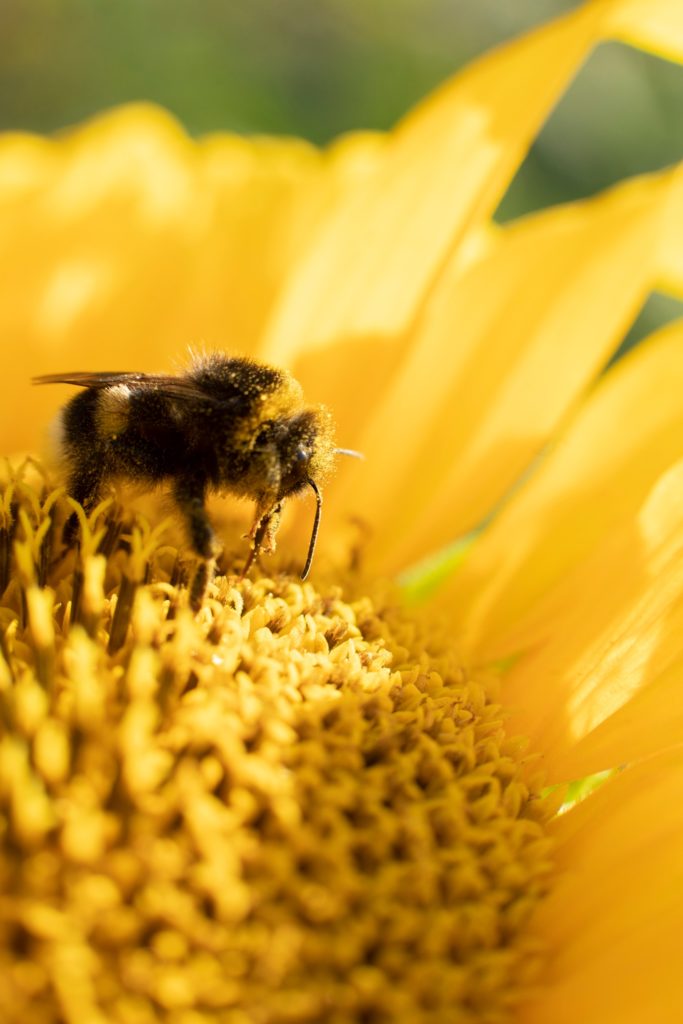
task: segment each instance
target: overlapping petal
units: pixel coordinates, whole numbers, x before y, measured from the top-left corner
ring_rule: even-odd
[[[365,466],[347,468],[339,475],[330,505],[341,514],[345,508],[344,491],[351,492],[376,531],[367,557],[385,570],[406,565],[475,526],[496,504],[546,444],[623,336],[649,291],[666,276],[671,285],[679,269],[666,258],[683,229],[683,172],[678,170],[636,179],[590,202],[557,208],[528,219],[486,238],[466,269],[454,268],[452,277],[443,276],[417,328],[411,351],[367,412],[368,424],[355,435],[350,423],[342,435],[366,454]]]
[[[545,757],[551,779],[575,778],[661,749],[672,741],[670,727],[662,729],[663,715],[653,712],[652,699],[642,702],[648,713],[639,718],[633,697],[653,684],[659,690],[660,700],[670,697],[673,722],[678,715],[680,682],[672,668],[681,661],[681,623],[683,619],[683,461],[664,474],[633,519],[624,518],[604,543],[543,597],[518,632],[523,651],[506,677],[506,701],[515,713],[515,720]],[[539,621],[542,615],[553,615],[554,629],[552,639]],[[621,712],[613,733],[607,724],[612,716]]]
[[[507,657],[520,646],[519,623],[543,596],[592,551],[600,548],[622,521],[634,518],[660,476],[683,455],[683,412],[678,389],[671,381],[683,381],[683,322],[673,322],[616,364],[601,380],[545,458],[478,539],[464,567],[441,594],[459,620],[463,645],[474,662],[489,662]]]
[[[558,445],[480,539],[467,563],[441,596],[462,628],[462,640],[474,663],[516,658],[506,677],[506,700],[520,711],[515,722],[544,753],[553,777],[573,778],[655,751],[670,742],[677,704],[674,665],[681,653],[677,623],[683,605],[680,551],[683,546],[683,482],[679,461],[683,456],[683,417],[674,380],[683,381],[683,325],[677,322],[637,350],[607,375]],[[665,691],[672,702],[671,724],[663,729],[662,700]],[[651,710],[639,718],[630,705],[641,690],[638,700]]]
[[[479,60],[423,101],[393,132],[384,161],[366,184],[348,197],[320,227],[319,234],[302,254],[270,323],[263,350],[264,358],[294,366],[304,382],[329,388],[328,361],[321,363],[320,349],[362,346],[365,376],[368,372],[369,348],[379,345],[383,348],[382,370],[390,369],[395,356],[387,342],[398,343],[411,324],[442,262],[456,247],[468,229],[489,219],[544,118],[598,37],[606,14],[600,4],[588,4]],[[375,369],[374,382],[382,378]]]
[[[680,982],[680,929],[683,916],[683,829],[678,811],[683,799],[683,748],[679,747],[624,771],[604,785],[601,790],[555,822],[560,875],[555,888],[537,915],[534,928],[555,950],[544,988],[537,1000],[520,1014],[520,1024],[601,1024],[606,1021],[634,1024],[678,1021],[683,1015],[683,988]]]

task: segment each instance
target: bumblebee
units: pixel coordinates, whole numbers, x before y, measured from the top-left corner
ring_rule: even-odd
[[[302,579],[309,574],[320,522],[322,499],[319,484],[332,470],[335,454],[358,454],[334,447],[332,415],[322,406],[305,406],[301,385],[286,371],[248,359],[215,353],[195,358],[187,371],[178,375],[112,372],[59,373],[34,378],[34,383],[68,383],[85,389],[65,404],[58,422],[58,443],[66,471],[68,493],[88,510],[95,505],[105,484],[120,479],[147,487],[170,482],[172,496],[186,526],[192,549],[205,565],[203,581],[192,586],[201,600],[210,565],[220,549],[206,510],[207,493],[213,491],[251,499],[257,504],[250,533],[251,549],[242,575],[246,574],[259,551],[273,552],[284,500],[310,486],[316,495],[316,512]],[[78,527],[75,515],[66,522],[64,540],[70,544]]]

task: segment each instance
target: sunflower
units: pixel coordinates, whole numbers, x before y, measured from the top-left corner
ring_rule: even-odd
[[[356,133],[321,151],[300,141],[214,136],[192,142],[164,111],[126,106],[52,141],[16,134],[0,141],[2,335],[12,346],[0,416],[7,455],[0,502],[0,936],[0,1017],[9,1024],[396,1022],[669,1022],[683,1017],[678,944],[683,919],[682,724],[683,516],[683,326],[673,322],[601,374],[650,289],[680,293],[683,182],[680,167],[625,182],[602,196],[495,227],[491,216],[539,126],[593,45],[616,37],[676,59],[683,51],[681,5],[661,0],[599,0],[577,10],[479,60],[428,98],[387,135]],[[30,374],[75,369],[164,369],[197,342],[289,367],[310,398],[334,409],[339,443],[363,451],[365,462],[344,464],[327,487],[320,546],[310,583],[292,572],[302,541],[303,508],[290,501],[277,552],[242,580],[233,570],[242,543],[229,505],[216,506],[227,551],[198,613],[187,601],[188,550],[161,512],[104,502],[81,522],[80,550],[59,555],[59,525],[72,509],[57,479],[32,457],[57,399],[48,389],[28,391]]]

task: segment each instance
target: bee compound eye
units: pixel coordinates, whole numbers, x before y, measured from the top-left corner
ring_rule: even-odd
[[[309,449],[305,447],[301,446],[295,451],[295,461],[299,464],[303,464],[309,462],[311,457],[311,453]]]

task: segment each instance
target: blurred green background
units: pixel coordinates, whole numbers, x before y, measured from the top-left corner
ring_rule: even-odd
[[[250,133],[294,133],[322,144],[350,128],[389,128],[403,112],[441,80],[481,52],[578,4],[557,0],[242,0],[0,0],[0,128],[53,132],[118,103],[143,99],[158,102],[174,113],[192,134],[224,129]],[[683,68],[617,44],[605,44],[594,53],[547,123],[496,214],[503,221],[548,204],[589,195],[629,175],[661,167],[683,158]],[[657,294],[650,299],[629,341],[680,312],[680,304]]]

